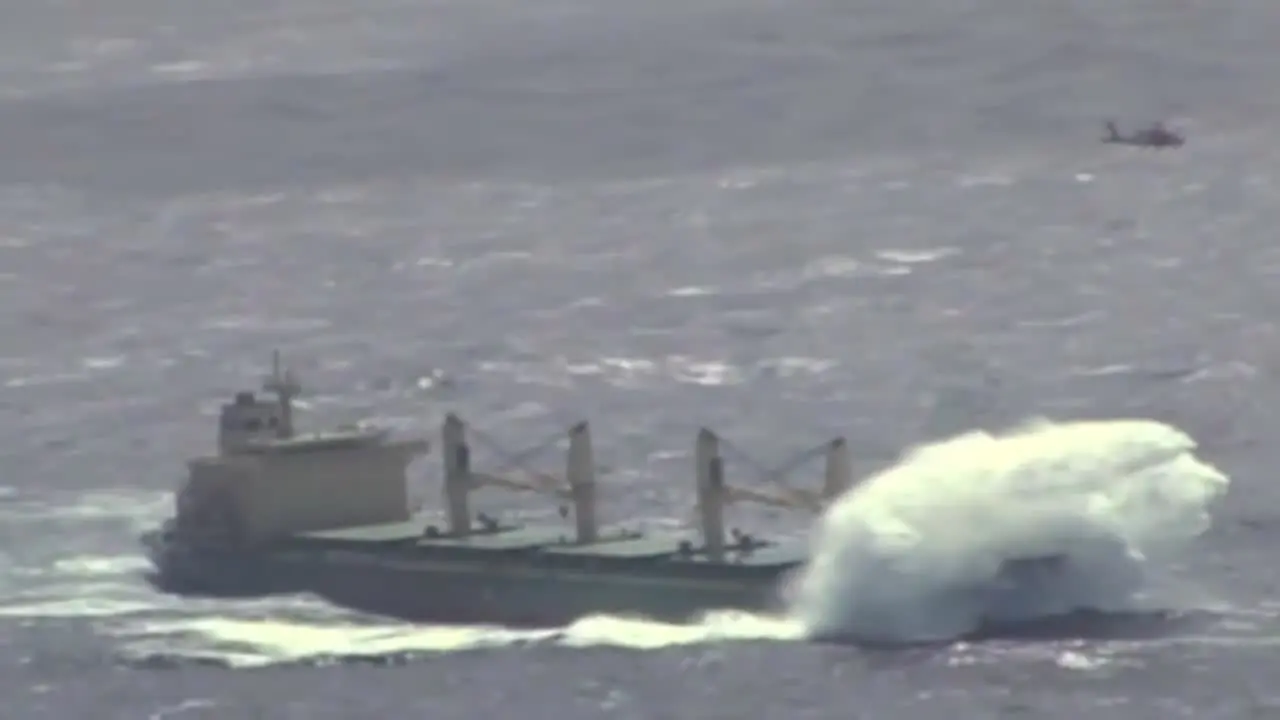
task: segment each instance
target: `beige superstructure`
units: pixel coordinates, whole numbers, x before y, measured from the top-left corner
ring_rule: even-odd
[[[214,535],[219,542],[253,543],[299,532],[409,520],[411,512],[407,486],[407,465],[428,451],[426,440],[392,440],[385,430],[350,427],[320,433],[300,434],[294,430],[292,400],[300,389],[290,373],[280,371],[278,354],[264,388],[276,396],[267,400],[246,392],[237,393],[233,401],[222,406],[219,419],[218,455],[190,460],[188,478],[176,495],[176,519],[181,533]]]

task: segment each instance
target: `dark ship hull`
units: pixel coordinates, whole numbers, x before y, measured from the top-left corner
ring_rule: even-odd
[[[673,537],[616,536],[588,546],[571,543],[556,528],[507,528],[476,533],[464,538],[424,537],[417,523],[397,523],[301,534],[269,545],[243,550],[185,541],[169,527],[145,534],[141,539],[155,568],[149,579],[161,591],[184,595],[244,598],[307,593],[347,609],[414,622],[457,624],[488,624],[532,628],[559,627],[592,615],[630,616],[669,622],[688,622],[716,609],[772,613],[784,611],[787,579],[803,565],[802,547],[760,544],[747,550],[731,547],[722,561],[713,561]],[[1065,560],[1060,555],[1007,561],[996,586],[972,590],[985,596],[980,604],[997,607],[1004,586],[1033,585],[1060,571]],[[981,634],[1012,632],[1019,623],[985,622]],[[1043,618],[1025,624],[1038,628]]]
[[[777,611],[783,607],[781,592],[789,573],[802,564],[802,549],[769,545],[729,551],[724,561],[712,561],[672,538],[621,536],[584,547],[562,539],[558,528],[509,528],[458,538],[423,538],[420,524],[391,524],[298,535],[266,546],[243,550],[185,541],[170,528],[145,534],[141,540],[155,568],[150,580],[159,589],[177,594],[230,597],[309,593],[348,609],[416,622],[496,624],[521,627],[556,627],[590,615],[636,616],[670,622],[688,621],[712,610]]]

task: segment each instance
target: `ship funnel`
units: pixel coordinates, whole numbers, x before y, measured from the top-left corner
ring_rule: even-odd
[[[596,512],[596,484],[592,446],[588,422],[583,421],[574,426],[570,431],[570,443],[567,458],[566,477],[573,498],[577,541],[584,544],[595,542],[598,538],[598,532]]]
[[[724,534],[723,512],[725,501],[724,467],[719,447],[719,439],[710,429],[704,428],[698,432],[695,451],[698,505],[706,554],[713,561],[723,560],[724,555]]]
[[[456,414],[450,413],[445,418],[442,431],[442,452],[445,478],[444,487],[450,535],[467,535],[470,531],[470,520],[468,504],[468,494],[471,483],[470,451],[465,438],[465,429],[463,421]]]
[[[851,485],[852,477],[851,463],[847,441],[842,437],[833,440],[829,443],[826,455],[826,463],[823,490],[823,503],[828,503],[833,500],[846,490]]]

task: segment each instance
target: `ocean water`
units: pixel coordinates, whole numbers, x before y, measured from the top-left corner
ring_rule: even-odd
[[[65,0],[10,10],[0,28],[0,632],[5,718],[292,718],[538,716],[565,718],[1256,718],[1280,712],[1280,607],[1272,549],[1280,530],[1270,436],[1277,424],[1278,288],[1277,10],[1266,2],[948,2],[705,0],[622,3],[608,0],[248,3]],[[756,534],[813,535],[817,560],[788,618],[716,614],[687,628],[600,617],[547,633],[395,625],[300,598],[230,603],[168,599],[145,586],[134,536],[163,517],[186,458],[211,448],[215,409],[226,393],[254,385],[279,347],[307,383],[307,424],[373,419],[429,434],[452,409],[510,451],[535,445],[580,418],[591,419],[611,517],[672,525],[691,520],[693,433],[708,424],[755,461],[730,458],[730,481],[758,484],[760,471],[838,434],[848,438],[862,484],[821,521],[743,509],[733,519]],[[992,557],[1071,547],[1072,573],[1023,586],[976,610],[1023,614],[1080,597],[1118,609],[1179,608],[1195,622],[1042,638],[960,641],[976,607],[950,592],[993,573]],[[1190,137],[1178,152],[1141,152],[1098,143],[1104,118],[1128,127],[1161,118]],[[870,648],[807,639],[829,628],[886,630],[890,641],[931,639],[927,645]],[[484,509],[556,517],[537,499],[486,495]],[[435,459],[413,470],[418,494],[434,497]],[[562,461],[546,451],[529,462],[550,470]],[[812,462],[793,481],[817,482]]]

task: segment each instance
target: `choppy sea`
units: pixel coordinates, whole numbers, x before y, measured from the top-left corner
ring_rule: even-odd
[[[189,0],[53,0],[10,7],[0,27],[0,716],[7,718],[787,718],[1260,718],[1279,714],[1278,491],[1273,488],[1280,358],[1280,174],[1274,139],[1280,110],[1280,7],[1257,0],[1032,0],[686,0],[503,0],[196,2]],[[879,473],[917,444],[976,429],[1001,430],[1029,418],[1152,418],[1197,440],[1196,456],[1231,478],[1206,530],[1170,553],[1139,558],[1147,601],[1194,610],[1206,621],[1152,636],[946,642],[898,650],[805,642],[758,618],[719,616],[689,628],[602,617],[534,636],[495,628],[406,627],[295,597],[249,602],[181,601],[148,588],[134,537],[166,515],[186,458],[211,449],[216,408],[228,393],[255,385],[278,347],[307,383],[305,423],[381,420],[405,432],[434,433],[444,411],[456,410],[507,449],[527,448],[581,417],[592,421],[611,517],[677,526],[690,519],[692,435],[708,424],[765,467],[838,434],[848,438],[859,477]],[[992,528],[1017,528],[1024,543],[1064,504],[1019,504],[1011,470],[950,456],[972,479],[963,513],[933,495],[928,524],[1005,553]],[[1070,489],[1116,534],[1153,515],[1125,478],[1064,461]],[[1160,153],[1099,144],[1102,120],[1130,127],[1160,119],[1188,134],[1187,147]],[[933,538],[870,522],[898,486],[880,476],[881,499],[857,502],[846,518],[925,548]],[[746,510],[734,519],[759,535],[809,532],[795,517]],[[486,508],[555,517],[538,499],[497,497]],[[433,498],[434,459],[413,472],[423,498]],[[1164,514],[1143,530],[1196,535]],[[834,570],[865,580],[871,571],[842,555]],[[1186,489],[1185,472],[1139,485]]]

